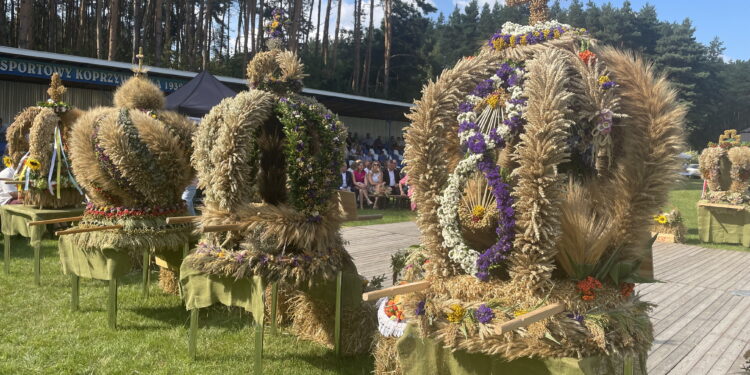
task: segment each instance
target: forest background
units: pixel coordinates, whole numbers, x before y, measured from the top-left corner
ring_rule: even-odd
[[[144,48],[145,64],[191,71],[209,70],[212,74],[243,77],[245,64],[263,45],[264,25],[272,9],[279,7],[288,13],[287,45],[301,55],[309,77],[304,81],[307,87],[409,102],[419,97],[422,86],[463,57],[475,54],[488,37],[506,22],[527,23],[529,11],[527,6],[507,7],[498,3],[481,5],[475,0],[447,15],[439,13],[429,0],[354,0],[354,7],[337,0],[0,0],[0,45],[121,61],[133,61],[139,47]],[[723,130],[731,128],[741,130],[750,127],[750,60],[724,61],[724,44],[717,38],[706,45],[696,41],[694,28],[689,19],[676,23],[659,20],[656,7],[648,4],[635,11],[627,0],[619,7],[572,0],[564,8],[557,0],[550,5],[551,18],[587,30],[600,41],[640,53],[650,60],[675,83],[681,98],[690,108],[688,118],[689,142],[694,149],[700,150]],[[352,27],[344,27],[340,20],[352,17]]]

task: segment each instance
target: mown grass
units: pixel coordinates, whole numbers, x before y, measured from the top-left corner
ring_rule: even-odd
[[[703,184],[703,180],[683,180],[671,191],[669,196],[670,202],[668,206],[663,209],[667,210],[672,208],[670,207],[675,207],[679,209],[683,217],[687,230],[686,243],[693,245],[710,248],[745,251],[750,251],[749,249],[740,245],[704,243],[699,240],[698,234],[697,211],[697,203],[700,198]]]
[[[236,308],[214,307],[201,310],[197,361],[190,360],[187,351],[189,314],[184,308],[179,297],[164,294],[153,281],[150,290],[150,298],[144,299],[141,294],[140,270],[127,275],[119,285],[118,330],[107,329],[107,282],[81,279],[79,312],[72,312],[70,308],[71,292],[69,278],[62,274],[55,240],[43,240],[42,287],[33,286],[33,252],[26,239],[14,236],[10,275],[0,271],[0,374],[226,374],[253,373],[254,335],[249,316]],[[316,344],[300,340],[282,330],[278,336],[271,336],[266,328],[264,346],[264,374],[370,374],[374,365],[369,355],[338,359],[331,351]],[[158,272],[153,271],[152,279],[158,278]]]
[[[343,224],[345,226],[359,226],[379,224],[396,223],[400,222],[413,221],[416,219],[416,212],[403,208],[387,208],[385,209],[364,209],[362,210],[358,209],[357,211],[360,216],[369,215],[382,215],[381,219],[368,220],[350,221]]]

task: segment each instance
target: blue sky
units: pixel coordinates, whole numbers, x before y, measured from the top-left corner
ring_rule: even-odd
[[[680,22],[689,17],[696,29],[695,35],[699,42],[706,44],[717,36],[723,41],[726,48],[725,58],[746,60],[750,59],[750,42],[744,32],[750,15],[750,0],[713,0],[709,1],[701,0],[631,0],[632,8],[637,11],[645,4],[651,4],[655,6],[660,20],[675,22]],[[456,4],[465,4],[467,0],[433,0],[439,10],[447,15],[452,12]],[[593,0],[598,5],[610,3],[617,7],[621,6],[624,0]],[[569,0],[561,0],[561,5],[566,8],[572,2]],[[495,0],[479,0],[481,4],[486,3],[494,4]],[[581,0],[584,4],[589,0]]]

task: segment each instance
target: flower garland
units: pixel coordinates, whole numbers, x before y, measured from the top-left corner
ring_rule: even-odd
[[[459,138],[468,148],[470,155],[461,161],[451,176],[441,198],[440,221],[443,231],[444,245],[449,249],[449,256],[467,272],[484,281],[489,279],[491,269],[502,262],[511,249],[515,235],[514,230],[515,224],[513,202],[508,185],[503,181],[494,159],[493,149],[505,146],[505,140],[521,132],[525,121],[523,114],[527,105],[523,90],[523,83],[527,72],[521,67],[505,61],[492,77],[479,83],[466,99],[459,107]],[[468,247],[463,240],[458,219],[459,203],[463,195],[465,181],[473,174],[476,169],[482,172],[495,199],[498,216],[498,223],[496,231],[498,238],[497,242],[481,253]],[[504,107],[506,115],[498,117],[496,110],[505,95]],[[479,115],[475,115],[478,110],[483,112]]]
[[[326,210],[332,196],[335,182],[337,166],[343,163],[343,153],[346,130],[337,117],[313,100],[299,96],[281,98],[275,108],[275,112],[283,125],[286,138],[285,154],[286,153],[290,186],[289,193],[291,205],[306,214],[310,221],[321,221],[321,213]]]
[[[533,25],[521,25],[510,22],[506,22],[499,31],[492,35],[488,42],[488,46],[498,51],[519,46],[532,45],[541,43],[552,40],[558,39],[564,34],[572,30],[582,33],[586,33],[586,29],[574,29],[569,25],[553,20]]]
[[[56,113],[64,113],[70,110],[71,107],[63,101],[56,101],[51,98],[46,101],[38,102],[37,106],[46,108],[50,108]]]

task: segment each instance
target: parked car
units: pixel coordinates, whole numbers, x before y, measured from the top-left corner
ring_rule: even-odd
[[[687,165],[684,171],[679,173],[682,175],[688,178],[702,178],[699,168],[699,164],[690,164],[688,165]]]

